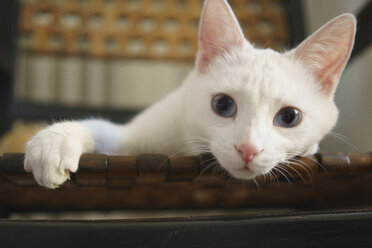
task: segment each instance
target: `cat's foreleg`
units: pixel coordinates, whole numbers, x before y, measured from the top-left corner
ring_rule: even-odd
[[[103,120],[91,119],[92,120],[75,121],[71,121],[56,123],[42,130],[38,133],[26,144],[26,148],[24,166],[26,171],[32,172],[37,182],[41,185],[50,188],[56,188],[68,179],[70,172],[77,172],[79,160],[82,153],[93,152],[112,154],[116,153],[122,141],[123,137],[124,127]]]

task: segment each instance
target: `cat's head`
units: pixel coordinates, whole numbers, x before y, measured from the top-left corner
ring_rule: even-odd
[[[204,6],[200,22],[199,45],[195,70],[185,82],[186,121],[192,128],[191,136],[201,137],[207,141],[209,148],[221,165],[235,177],[246,179],[268,173],[279,163],[299,154],[311,154],[316,152],[319,142],[333,127],[337,121],[338,111],[334,103],[333,96],[337,85],[352,50],[356,26],[355,18],[349,14],[342,15],[330,21],[304,41],[297,48],[281,54],[269,49],[257,49],[245,39],[241,29],[231,9],[225,0],[206,0]]]

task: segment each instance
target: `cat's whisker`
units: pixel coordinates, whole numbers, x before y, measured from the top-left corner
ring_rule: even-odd
[[[268,175],[269,175],[271,180],[274,182],[278,183],[278,179],[274,172],[272,171],[274,170],[270,170],[268,173]]]
[[[308,178],[309,178],[311,184],[312,182],[312,178],[313,174],[310,174],[308,171],[308,169],[307,171],[303,165],[298,163],[298,162],[293,161],[289,162],[300,167],[306,172]]]
[[[307,174],[310,178],[313,174],[314,176],[314,173],[311,167],[304,162],[300,160],[292,158],[289,162],[294,164],[300,167],[305,171],[306,171]]]
[[[275,166],[279,169],[283,170],[283,173],[287,173],[293,180],[297,180],[296,179],[292,174],[293,173],[289,173],[291,172],[285,167],[281,165],[279,165]]]
[[[192,148],[184,149],[183,152],[184,153],[187,155],[191,155],[196,153],[197,154],[199,155],[203,153],[210,153],[210,150],[206,148],[200,147],[194,147]]]
[[[347,136],[341,133],[335,131],[331,131],[327,134],[332,135],[333,135],[341,137],[347,139],[349,139]]]
[[[267,173],[271,181],[274,181],[274,179],[271,173],[271,170]]]
[[[287,161],[284,163],[288,166],[286,167],[289,168],[293,170],[293,171],[297,173],[304,182],[306,185],[307,183],[307,182],[304,177],[303,177],[299,171],[292,167],[288,165],[291,163],[288,161]]]
[[[199,144],[193,147],[188,147],[184,149],[177,151],[167,156],[169,157],[163,161],[159,166],[159,171],[163,165],[169,160],[169,158],[179,155],[188,155],[191,153],[195,154],[195,153],[199,154],[206,153],[210,153],[210,150],[208,146],[206,145],[201,145]],[[188,141],[193,141],[198,142],[202,139],[196,139],[198,138],[193,139],[189,138]],[[207,160],[206,160],[202,162],[207,162],[212,160],[216,160],[216,159],[213,155],[213,157]],[[169,145],[172,143],[178,142],[178,140],[176,140],[167,144]]]
[[[211,161],[218,160],[213,156],[212,158],[200,161],[202,162],[200,163],[206,163]]]
[[[315,159],[310,156],[306,156],[306,158],[316,163],[319,167],[323,169],[323,170],[328,176],[328,171],[327,170],[325,166],[324,168],[324,165],[319,162]]]
[[[197,149],[189,150],[185,150],[187,149],[183,150],[182,150],[174,153],[168,156],[168,158],[164,160],[160,166],[160,169],[162,165],[171,158],[176,156],[183,155],[187,155],[188,152],[197,152],[201,154],[202,153],[208,153],[208,151],[206,150]]]
[[[281,164],[276,166],[280,168],[287,173],[294,179],[295,179],[295,178],[289,170],[289,168],[285,167],[285,166]]]
[[[262,189],[258,182],[254,177],[253,179],[252,179],[257,187],[258,190],[262,190]]]
[[[204,169],[201,171],[199,175],[200,175],[211,167],[218,164],[218,162],[219,161],[215,160],[213,161],[212,161],[206,165]]]
[[[210,175],[210,177],[211,175],[210,180],[211,178],[210,183],[212,183],[212,179],[219,175],[219,174],[218,170],[220,169],[218,165],[220,164],[218,163],[216,163]],[[216,162],[218,162],[217,160]]]
[[[175,152],[174,153],[169,155],[168,158],[165,159],[159,166],[159,171],[163,165],[169,160],[169,158],[179,155],[183,154],[187,154],[189,152],[196,152],[200,154],[203,153],[209,153],[210,151],[206,149],[202,148],[204,149],[198,149],[194,147],[195,148],[188,148]]]
[[[332,131],[328,133],[327,136],[335,138],[348,145],[353,149],[357,150],[358,149],[356,145],[350,142],[349,138],[346,136],[340,133],[339,133]]]
[[[277,175],[272,171],[272,174],[275,179],[277,183],[279,183],[279,179]]]
[[[271,169],[270,174],[278,184],[279,181],[279,178],[275,175],[274,170],[273,172]]]
[[[302,155],[302,157],[306,158],[312,161],[317,164],[320,168],[322,168],[325,173],[328,174],[327,170],[317,159],[312,156],[314,155]],[[314,173],[311,167],[304,162],[304,161],[297,159],[293,157],[293,158],[289,159],[292,161],[296,161],[299,162],[303,164],[309,168],[311,171],[313,175]]]
[[[286,179],[290,184],[291,182],[289,179],[279,168],[275,167],[272,169],[276,171],[285,177],[283,178],[287,178]]]
[[[218,161],[214,161],[212,162],[205,167],[200,173],[197,177],[196,180],[198,180],[200,176],[203,176],[201,175],[211,167],[216,165],[217,163],[218,165]]]
[[[267,179],[266,174],[263,174],[264,181],[266,184]]]
[[[314,174],[313,170],[307,163],[302,160],[295,157],[291,157],[293,158],[288,159],[289,162],[294,161],[298,162],[302,164],[311,171],[312,174]],[[306,156],[305,158],[309,159],[314,162],[315,162],[320,165],[317,161],[312,159],[310,156]]]

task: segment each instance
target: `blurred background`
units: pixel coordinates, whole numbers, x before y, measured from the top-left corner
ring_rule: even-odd
[[[101,116],[119,122],[125,122],[138,112],[158,100],[181,84],[193,66],[195,54],[197,50],[198,23],[203,0],[35,0],[7,1],[3,0],[0,12],[3,20],[0,26],[3,36],[0,40],[1,93],[1,135],[13,127],[13,131],[0,141],[0,152],[11,151],[21,151],[24,141],[44,124],[19,124],[47,122],[69,118],[84,118],[92,116]],[[302,0],[229,0],[230,4],[234,10],[247,38],[258,47],[268,47],[280,51],[293,47],[322,25],[337,15],[347,12],[358,14],[370,2],[366,0]],[[372,76],[370,68],[372,64],[372,54],[370,49],[365,49],[355,56],[345,71],[336,95],[336,101],[341,113],[339,122],[333,133],[326,138],[320,147],[325,151],[364,152],[372,150],[372,137],[369,132],[372,121],[372,86],[369,80]]]

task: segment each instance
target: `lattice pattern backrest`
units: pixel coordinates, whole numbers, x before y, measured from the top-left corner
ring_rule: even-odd
[[[197,50],[198,28],[199,18],[203,0],[62,0],[25,0],[22,2],[20,28],[23,42],[21,47],[27,51],[39,53],[82,55],[101,57],[117,57],[155,59],[171,59],[184,60],[193,59]],[[284,7],[285,0],[230,0],[229,2],[236,14],[248,39],[259,45],[279,49],[288,42],[289,37]]]

